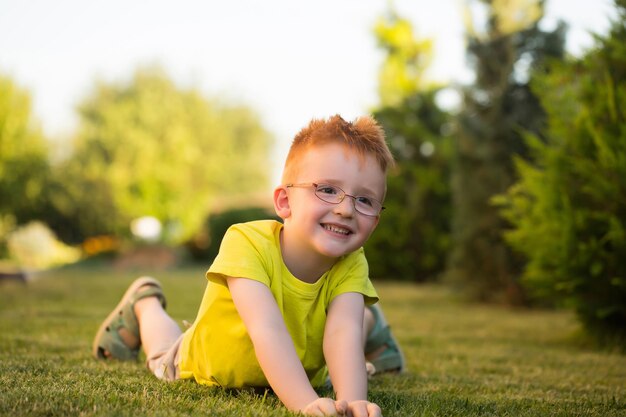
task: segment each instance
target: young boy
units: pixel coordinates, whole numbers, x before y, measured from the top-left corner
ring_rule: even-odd
[[[276,213],[284,222],[258,221],[234,225],[225,234],[218,255],[206,274],[208,282],[195,323],[183,333],[165,311],[165,300],[158,281],[146,277],[136,280],[100,328],[94,341],[93,354],[98,358],[136,359],[139,348],[143,344],[149,369],[159,378],[169,381],[191,377],[202,384],[232,388],[245,387],[270,387],[288,409],[311,415],[347,415],[373,417],[381,416],[380,407],[367,400],[367,372],[403,371],[403,357],[379,309],[371,305],[379,299],[368,277],[368,268],[362,247],[378,224],[386,189],[386,171],[394,163],[382,130],[371,117],[360,117],[350,124],[337,115],[326,120],[314,120],[296,135],[286,160],[281,185],[274,190],[273,198]],[[329,376],[337,399],[320,398],[313,388],[325,386]]]

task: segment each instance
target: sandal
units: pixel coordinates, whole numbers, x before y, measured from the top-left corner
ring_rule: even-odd
[[[165,309],[166,301],[160,283],[155,279],[148,277],[142,277],[135,280],[127,290],[121,300],[115,308],[102,323],[93,341],[92,354],[97,359],[104,359],[113,358],[125,361],[137,359],[141,343],[138,321],[134,311],[135,302],[148,297],[155,296],[160,300],[161,304]],[[110,355],[105,355],[106,351]]]
[[[374,374],[378,374],[386,372],[405,372],[405,361],[404,356],[395,338],[391,333],[391,330],[384,317],[382,311],[378,305],[368,306],[374,316],[375,322],[373,329],[368,335],[365,347],[365,354],[367,355],[376,351],[383,347],[387,347],[374,358],[367,359],[374,367]]]

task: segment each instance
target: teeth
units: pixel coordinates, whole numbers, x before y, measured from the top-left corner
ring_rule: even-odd
[[[323,227],[327,230],[332,232],[341,234],[346,235],[350,234],[350,231],[347,229],[331,225],[324,225]]]

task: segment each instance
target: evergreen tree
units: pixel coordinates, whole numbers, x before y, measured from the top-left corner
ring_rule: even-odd
[[[505,206],[503,213],[515,228],[507,234],[507,240],[529,260],[522,280],[533,295],[542,300],[573,307],[587,330],[601,341],[616,339],[626,346],[626,205],[626,0],[617,0],[618,15],[608,36],[598,39],[596,47],[581,59],[552,65],[549,72],[534,81],[534,88],[549,116],[549,127],[543,141],[535,136],[529,136],[534,158],[532,162],[518,161],[520,180],[500,202]]]
[[[467,23],[468,45],[467,53],[475,71],[475,82],[464,90],[464,107],[458,118],[458,130],[454,147],[455,155],[452,184],[453,200],[452,248],[448,261],[447,278],[460,287],[472,298],[484,301],[504,301],[510,303],[524,303],[524,295],[518,282],[521,265],[503,240],[502,233],[507,226],[490,200],[495,195],[503,192],[516,180],[511,156],[527,154],[521,131],[538,132],[545,122],[543,111],[528,85],[528,76],[533,69],[547,57],[562,57],[565,30],[562,25],[552,32],[544,32],[537,27],[542,13],[542,3],[535,0],[518,1],[496,0],[484,0],[488,15],[487,26],[482,34],[475,30],[471,23]]]

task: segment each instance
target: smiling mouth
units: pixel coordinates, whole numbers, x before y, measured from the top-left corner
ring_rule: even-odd
[[[324,224],[322,224],[322,227],[326,230],[335,233],[347,236],[348,235],[352,234],[352,231],[346,228],[341,227],[336,225]]]

